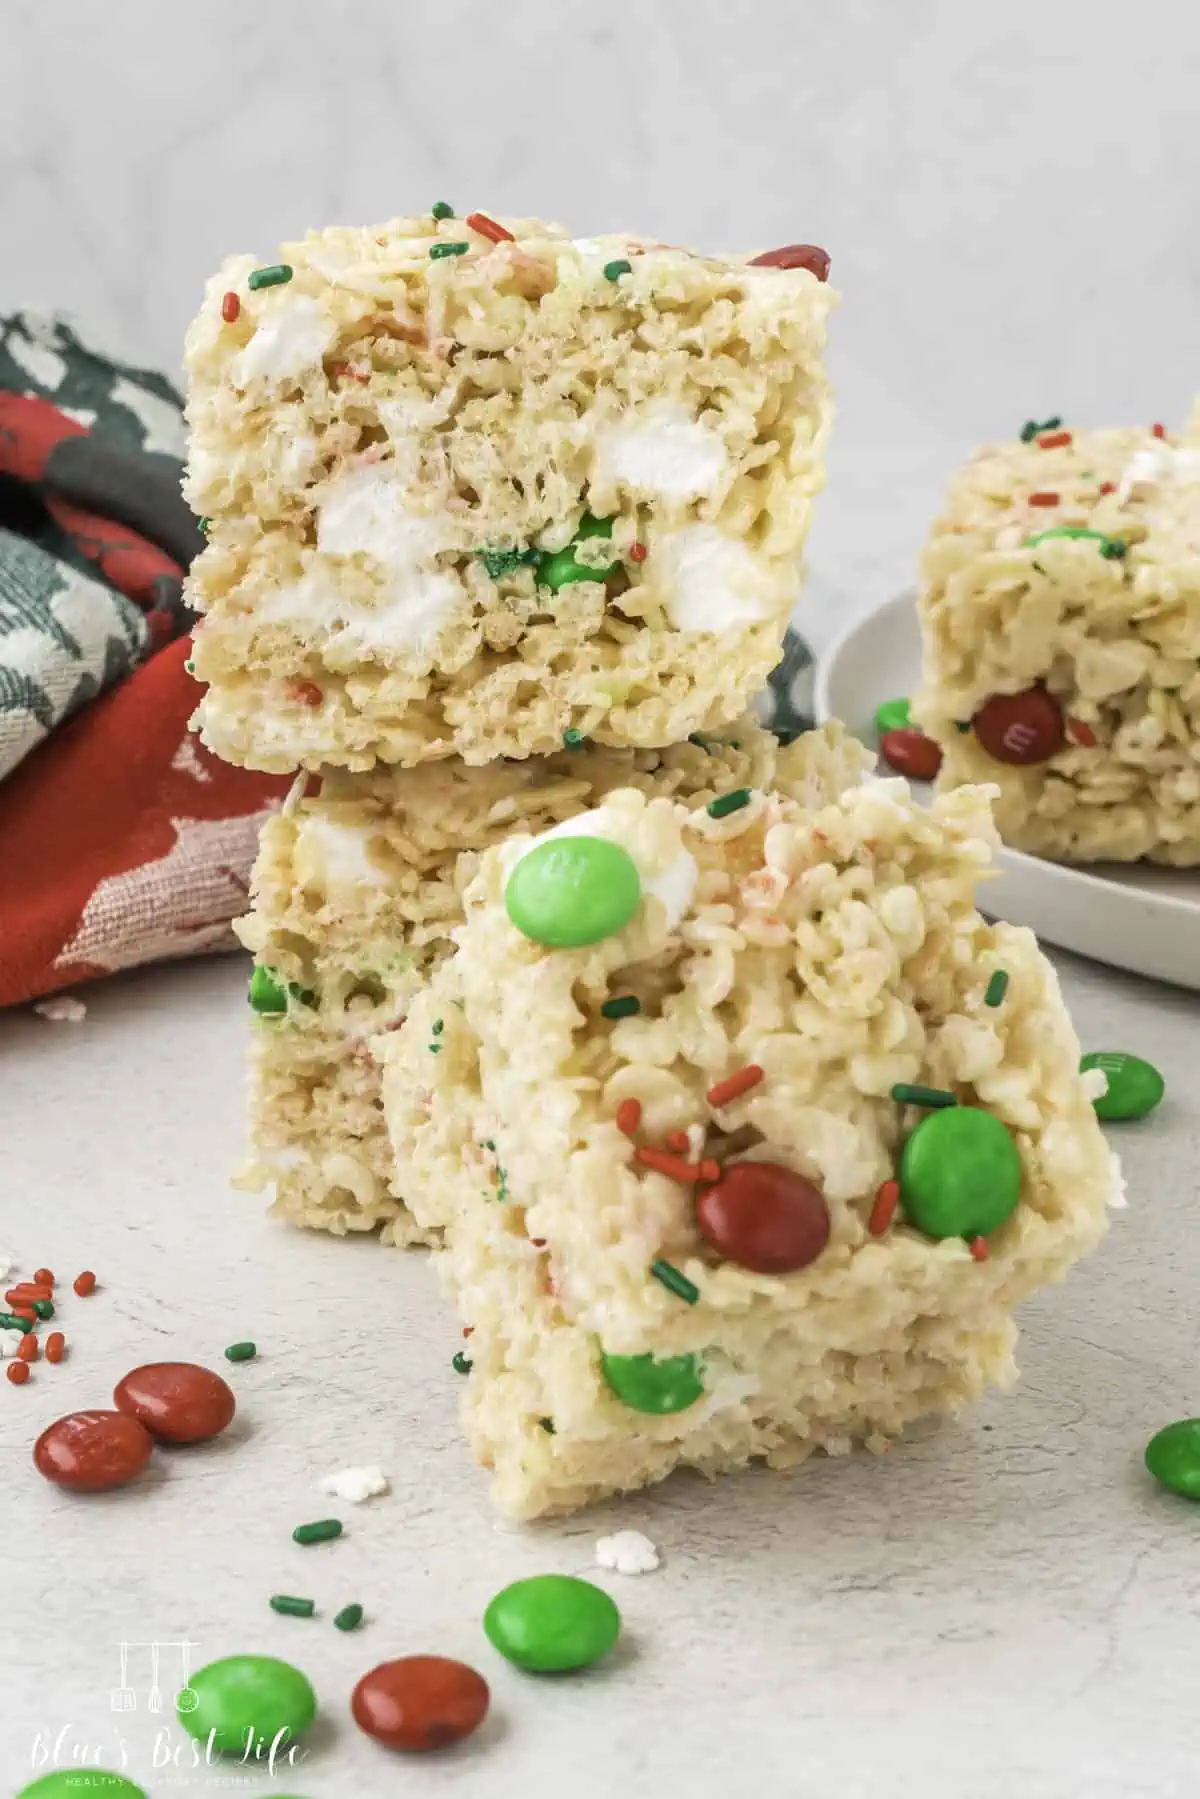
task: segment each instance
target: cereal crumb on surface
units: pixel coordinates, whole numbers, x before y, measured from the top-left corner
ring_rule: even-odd
[[[87,1007],[85,1003],[70,995],[56,995],[33,1004],[33,1011],[50,1021],[78,1024],[86,1017]]]
[[[656,1571],[661,1564],[657,1546],[641,1532],[629,1529],[598,1539],[595,1546],[595,1558],[598,1566],[627,1575],[638,1575]]]
[[[321,1491],[351,1504],[360,1504],[373,1497],[384,1495],[390,1492],[390,1482],[379,1466],[350,1467],[333,1473],[322,1478],[319,1485]]]

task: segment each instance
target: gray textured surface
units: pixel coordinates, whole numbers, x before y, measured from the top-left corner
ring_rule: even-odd
[[[62,1306],[72,1360],[20,1390],[0,1381],[4,1616],[23,1641],[6,1652],[0,1732],[9,1791],[22,1784],[38,1734],[114,1758],[117,1733],[146,1791],[292,1793],[318,1799],[406,1791],[646,1799],[670,1789],[710,1799],[758,1788],[824,1799],[1125,1799],[1190,1792],[1200,1747],[1194,1692],[1198,1634],[1197,1511],[1153,1488],[1138,1463],[1151,1430],[1200,1406],[1193,1301],[1200,1275],[1195,1000],[1074,962],[1062,966],[1084,1043],[1147,1053],[1167,1072],[1170,1100],[1154,1120],[1121,1133],[1132,1203],[1091,1265],[1026,1309],[1022,1386],[953,1427],[918,1431],[885,1462],[818,1463],[787,1479],[758,1473],[709,1486],[685,1476],[623,1507],[524,1532],[498,1526],[454,1425],[456,1333],[422,1258],[287,1234],[225,1184],[239,1145],[244,966],[232,961],[126,977],[94,992],[82,1026],[53,1025],[27,1014],[0,1017],[5,1139],[0,1241],[32,1267],[96,1268],[104,1291]],[[129,1664],[137,1710],[113,1713],[120,1639],[186,1639],[201,1661],[241,1649],[292,1656],[317,1684],[325,1715],[305,1767],[275,1777],[152,1767],[155,1742],[185,1740],[148,1707],[149,1656]],[[217,1359],[226,1341],[256,1336],[262,1359],[233,1371],[241,1417],[224,1441],[164,1459],[157,1479],[91,1502],[62,1496],[35,1476],[27,1457],[35,1433],[64,1409],[105,1402],[116,1379],[144,1358]],[[499,1663],[477,1625],[486,1600],[508,1580],[536,1570],[590,1571],[595,1538],[619,1523],[643,1528],[664,1550],[664,1569],[640,1580],[598,1574],[624,1607],[628,1639],[613,1665],[588,1676],[540,1683]],[[472,1749],[422,1774],[361,1738],[345,1712],[352,1682],[378,1660],[415,1650],[456,1654],[477,1664],[493,1684],[494,1718]],[[393,1475],[394,1495],[356,1510],[320,1498],[314,1482],[333,1468],[377,1460]],[[294,1523],[341,1509],[348,1529],[340,1543],[303,1551],[289,1540]],[[275,1617],[265,1603],[273,1590],[312,1594],[326,1615],[312,1622]],[[358,1597],[371,1621],[354,1637],[332,1630],[331,1612]],[[164,1653],[160,1687],[167,1707],[178,1669]]]

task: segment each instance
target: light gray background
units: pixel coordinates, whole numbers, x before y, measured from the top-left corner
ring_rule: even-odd
[[[792,1480],[674,1481],[627,1506],[525,1533],[498,1529],[453,1421],[455,1332],[421,1260],[281,1232],[224,1182],[239,1149],[244,970],[231,962],[141,974],[97,988],[79,1030],[16,1013],[0,1019],[0,1246],[66,1275],[91,1262],[105,1291],[63,1307],[72,1359],[20,1390],[0,1381],[0,1585],[10,1630],[0,1682],[0,1771],[10,1792],[27,1779],[38,1732],[112,1756],[116,1728],[148,1793],[444,1794],[727,1799],[755,1790],[822,1799],[1162,1799],[1193,1790],[1199,1757],[1196,1513],[1150,1486],[1137,1462],[1149,1431],[1200,1406],[1193,1300],[1199,1282],[1195,999],[1059,958],[1084,1043],[1153,1056],[1172,1085],[1163,1113],[1122,1137],[1133,1202],[1100,1255],[1065,1288],[1027,1307],[1023,1387],[951,1429],[920,1431],[887,1464],[815,1465]],[[556,215],[580,232],[628,225],[713,247],[821,240],[846,300],[834,324],[841,420],[813,539],[807,620],[816,639],[904,582],[948,471],[973,442],[1054,410],[1083,421],[1180,419],[1196,379],[1198,12],[1181,0],[824,4],[683,0],[317,5],[311,0],[0,0],[0,304],[65,308],[126,353],[171,366],[204,278],[225,250],[272,248],[310,223],[377,218],[432,201]],[[292,1656],[314,1675],[326,1713],[307,1766],[275,1781],[155,1770],[146,1660],[131,1670],[138,1711],[113,1714],[118,1639],[183,1636],[207,1659],[242,1647]],[[130,1364],[162,1354],[209,1360],[244,1333],[259,1337],[263,1359],[235,1373],[243,1415],[227,1440],[110,1499],[75,1504],[33,1477],[27,1457],[34,1432],[70,1406],[101,1403]],[[658,1576],[620,1584],[629,1642],[610,1669],[550,1685],[519,1678],[485,1647],[476,1619],[500,1584],[541,1568],[588,1571],[594,1537],[622,1521],[648,1528],[668,1557]],[[469,1754],[415,1769],[375,1751],[347,1722],[348,1688],[377,1658],[420,1649],[464,1655],[494,1682],[495,1719]],[[349,1518],[344,1542],[305,1553],[289,1543],[291,1525],[328,1509],[312,1483],[331,1467],[378,1458],[394,1476],[396,1496]],[[361,1638],[270,1614],[266,1595],[288,1589],[369,1606]]]

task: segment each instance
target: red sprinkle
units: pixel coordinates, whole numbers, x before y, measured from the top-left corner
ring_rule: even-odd
[[[1165,426],[1161,423],[1154,423],[1151,427],[1151,432],[1154,437],[1160,439],[1165,438],[1166,434]]]
[[[1057,492],[1040,491],[1028,494],[1028,504],[1035,507],[1054,507],[1059,503],[1059,496]]]
[[[665,1139],[667,1148],[673,1152],[686,1153],[690,1147],[690,1139],[686,1130],[677,1130],[669,1133]]]
[[[52,1299],[52,1289],[45,1287],[24,1283],[7,1291],[5,1295],[5,1302],[11,1306],[31,1306],[34,1301]]]
[[[241,309],[241,302],[237,292],[228,291],[224,294],[221,306],[221,316],[226,323],[233,323],[238,319]]]
[[[474,1327],[469,1326],[467,1327],[463,1327],[462,1334],[464,1338],[468,1338],[474,1333]]]
[[[700,1180],[713,1181],[719,1178],[720,1171],[718,1163],[709,1159],[694,1164],[675,1154],[654,1148],[640,1147],[635,1151],[635,1159],[650,1168],[684,1184],[691,1185]]]
[[[1101,483],[1098,491],[1100,495],[1106,495],[1115,491],[1116,484],[1110,481],[1106,481]]]
[[[877,1192],[868,1223],[868,1230],[871,1235],[878,1236],[883,1234],[891,1223],[899,1203],[900,1191],[899,1183],[892,1178],[882,1183]]]
[[[633,1136],[639,1127],[642,1116],[642,1106],[640,1101],[630,1098],[621,1102],[617,1109],[616,1118],[618,1129],[628,1136]]]
[[[294,679],[287,682],[286,691],[288,696],[300,703],[313,707],[322,706],[324,699],[323,690],[314,682],[304,679]]]
[[[630,547],[628,552],[629,560],[636,564],[642,563],[646,558],[648,554],[647,546],[639,542],[634,542]]]
[[[80,1296],[89,1296],[94,1292],[97,1284],[96,1275],[91,1271],[84,1271],[77,1276],[73,1284],[73,1291]]]
[[[6,1372],[8,1380],[14,1384],[23,1384],[29,1380],[30,1372],[28,1363],[22,1360],[13,1360],[7,1365]]]
[[[1072,432],[1063,430],[1051,433],[1038,438],[1039,447],[1047,449],[1069,445],[1072,441]]]
[[[986,1261],[990,1255],[987,1241],[984,1237],[978,1236],[969,1240],[968,1247],[971,1255],[978,1262]]]
[[[724,1106],[759,1084],[765,1078],[763,1068],[751,1063],[710,1088],[705,1096],[708,1104],[716,1109]]]
[[[20,1338],[17,1349],[17,1356],[23,1361],[32,1363],[38,1359],[40,1350],[39,1342],[36,1336],[32,1334],[25,1334]]]
[[[495,243],[515,240],[514,234],[488,216],[476,211],[466,216],[465,223],[469,228]]]
[[[531,1246],[540,1250],[546,1246],[547,1240],[543,1238],[530,1239]]]
[[[44,1268],[35,1271],[33,1278],[34,1283],[38,1285],[45,1285],[53,1288],[55,1281],[55,1276],[52,1271]]]
[[[1086,722],[1072,718],[1068,718],[1067,723],[1073,742],[1085,747],[1094,747],[1097,741],[1095,734],[1091,728]]]
[[[793,244],[770,250],[750,259],[748,266],[757,267],[774,267],[784,269],[806,269],[822,282],[827,279],[830,266],[830,257],[822,247],[809,244]]]
[[[45,1356],[47,1361],[53,1364],[60,1363],[63,1359],[65,1351],[65,1338],[62,1332],[53,1332],[47,1337],[45,1345]]]

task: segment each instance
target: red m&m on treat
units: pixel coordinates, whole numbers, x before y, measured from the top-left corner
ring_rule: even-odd
[[[749,267],[771,267],[783,269],[806,269],[820,281],[827,280],[830,267],[830,256],[822,247],[810,244],[793,244],[770,250],[751,259]]]
[[[1032,766],[1048,760],[1064,747],[1066,736],[1063,714],[1056,700],[1043,687],[1035,687],[1013,695],[997,695],[987,701],[974,717],[973,728],[981,747],[996,760],[1013,766]]]
[[[699,1195],[696,1204],[696,1223],[707,1242],[723,1257],[751,1271],[764,1274],[785,1274],[808,1266],[823,1252],[830,1235],[830,1220],[824,1197],[814,1184],[785,1166],[767,1162],[743,1162],[726,1166],[717,1182]]]
[[[942,761],[942,752],[936,743],[914,726],[886,731],[880,739],[880,752],[889,766],[897,772],[913,779],[925,781],[933,780],[939,772]]]

